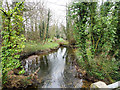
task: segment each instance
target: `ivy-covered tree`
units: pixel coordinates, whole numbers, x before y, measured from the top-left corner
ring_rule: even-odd
[[[15,9],[9,9],[6,11],[2,8],[0,9],[2,13],[2,19],[4,20],[2,29],[2,33],[1,33],[3,41],[2,42],[1,56],[2,64],[2,78],[3,84],[6,83],[7,77],[7,72],[14,69],[19,67],[20,65],[20,61],[17,59],[20,57],[19,53],[21,52],[24,47],[24,43],[23,45],[25,38],[24,39],[24,35],[21,34],[21,31],[23,31],[23,28],[21,23],[19,23],[23,21],[23,18],[21,14],[20,14],[24,7],[24,2],[20,2],[22,3],[17,3],[15,7],[13,8]]]
[[[117,26],[117,30],[116,35],[117,33],[116,37],[117,36],[115,39],[116,46],[115,44],[114,49],[117,47],[118,48],[120,48],[120,1],[118,2],[116,2],[115,5],[116,5],[115,8],[115,14],[117,17],[117,22],[118,20]],[[116,57],[117,57],[117,60],[120,60],[120,56],[119,58],[120,54],[120,50],[119,52]],[[119,67],[120,67],[120,66],[119,65]]]
[[[99,6],[97,2],[84,2],[76,1],[78,2],[74,2],[69,8],[69,12],[68,15],[71,19],[72,24],[73,22],[75,36],[79,49],[79,53],[80,59],[79,61],[82,66],[86,69],[89,74],[90,75],[96,77],[94,78],[105,79],[105,78],[107,79],[111,82],[115,81],[113,80],[118,80],[118,75],[120,75],[118,71],[119,67],[118,60],[117,62],[115,56],[117,56],[119,51],[120,51],[119,45],[116,43],[119,43],[119,31],[118,27],[119,21],[119,11],[118,7],[120,6],[117,6],[119,3],[116,4],[112,2],[105,2],[100,5]],[[81,63],[85,62],[84,63],[84,64]],[[110,70],[108,69],[111,68]],[[116,74],[117,72],[117,76]]]
[[[48,18],[47,22],[46,35],[46,39],[48,39],[49,28],[50,18],[50,8],[48,11],[48,17],[46,18]]]
[[[73,4],[69,9],[70,13],[69,13],[72,19],[73,19],[74,25],[74,30],[76,34],[75,36],[77,41],[78,46],[80,47],[79,50],[81,52],[82,58],[86,63],[89,69],[89,67],[90,67],[88,62],[88,58],[86,48],[86,43],[87,35],[86,31],[87,25],[86,27],[87,23],[86,25],[87,22],[88,12],[87,8],[88,10],[88,3],[87,2],[84,2],[80,3],[73,3]]]

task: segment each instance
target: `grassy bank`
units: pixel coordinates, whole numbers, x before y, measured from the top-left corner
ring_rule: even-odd
[[[23,51],[25,53],[29,53],[38,51],[43,50],[47,50],[53,48],[59,47],[59,44],[55,42],[48,42],[44,44],[39,43],[35,43],[27,42],[25,43],[25,47]]]
[[[31,41],[27,42],[25,42],[25,47],[23,51],[23,53],[30,53],[40,51],[46,51],[51,49],[55,49],[59,47],[61,44],[64,45],[68,45],[68,42],[67,41],[62,39],[57,39],[59,40],[54,41],[51,39],[48,40],[48,41],[44,43]]]

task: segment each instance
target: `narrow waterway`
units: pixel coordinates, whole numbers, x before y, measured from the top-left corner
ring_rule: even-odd
[[[81,88],[86,85],[87,85],[85,80],[74,77],[77,75],[77,72],[74,66],[75,57],[73,52],[72,52],[71,48],[66,48],[62,47],[60,48],[56,51],[47,55],[35,55],[31,56],[28,58],[24,60],[23,61],[22,63],[26,71],[26,74],[30,74],[37,70],[40,66],[40,69],[38,73],[38,77],[41,82],[42,83],[38,84],[37,88]]]

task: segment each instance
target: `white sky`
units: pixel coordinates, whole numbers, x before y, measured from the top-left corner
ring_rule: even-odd
[[[52,14],[53,16],[51,17],[55,19],[55,21],[58,21],[59,25],[61,23],[65,25],[66,23],[66,6],[68,3],[69,2],[72,0],[46,0],[47,2],[47,8],[50,8],[52,12]]]
[[[56,20],[54,21],[58,21],[59,25],[61,23],[64,25],[66,25],[66,6],[70,1],[74,1],[72,0],[41,0],[44,1],[46,3],[45,7],[50,8],[50,9],[52,12],[52,17],[53,21]],[[39,0],[25,0],[28,1],[33,1],[31,2],[35,1],[33,2],[37,1],[41,1]],[[99,0],[97,1],[101,1],[103,0]],[[7,0],[10,1],[12,0]],[[20,1],[21,0],[19,0],[19,1]]]

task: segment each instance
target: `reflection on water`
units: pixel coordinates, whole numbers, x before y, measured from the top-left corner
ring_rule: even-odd
[[[49,65],[50,71],[49,75],[50,74],[48,77],[50,76],[50,82],[49,80],[50,84],[47,84],[47,83],[42,87],[48,87],[48,88],[52,87],[59,88],[62,86],[60,85],[63,80],[63,76],[65,65],[65,58],[63,57],[66,51],[66,48],[62,49],[64,50],[60,49],[59,49],[57,53],[55,53],[49,54],[47,58],[49,61],[50,67]]]
[[[82,87],[83,83],[82,84],[82,79],[75,78],[76,72],[77,74],[76,70],[73,65],[73,61],[75,58],[71,49],[69,48],[60,48],[57,50],[58,51],[47,55],[40,56],[38,55],[32,56],[24,60],[22,63],[26,71],[26,74],[30,74],[37,70],[39,66],[40,68],[40,69],[38,73],[39,79],[43,78],[42,79],[42,83],[38,85],[38,88],[63,88],[68,87],[66,88],[71,88],[75,87],[78,88]]]

